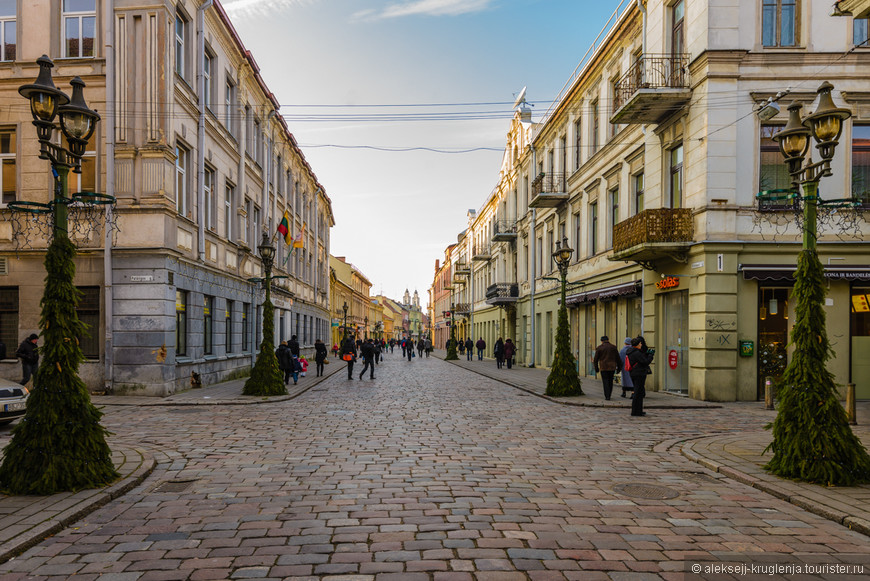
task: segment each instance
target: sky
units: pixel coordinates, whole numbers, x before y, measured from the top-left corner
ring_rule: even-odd
[[[221,0],[248,51],[252,52],[267,85],[281,105],[280,111],[331,201],[336,224],[331,233],[331,254],[345,257],[372,282],[371,293],[401,300],[406,289],[419,292],[422,305],[426,305],[437,259],[443,260],[445,250],[468,225],[468,209],[479,209],[496,186],[515,99],[524,86],[536,122],[556,99],[614,11],[634,1],[630,0]]]

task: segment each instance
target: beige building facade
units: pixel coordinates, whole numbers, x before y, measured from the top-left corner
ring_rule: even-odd
[[[574,251],[568,274],[568,298],[572,346],[581,376],[592,376],[591,356],[603,334],[620,346],[624,338],[641,334],[658,350],[648,388],[711,401],[754,400],[762,396],[766,377],[778,378],[788,360],[793,266],[801,246],[800,205],[778,203],[776,196],[791,187],[785,163],[771,137],[785,124],[787,103],[797,99],[807,115],[815,107],[816,89],[824,79],[835,85],[834,101],[852,110],[833,161],[833,175],[821,181],[823,199],[850,199],[850,205],[820,216],[819,252],[829,283],[825,312],[835,354],[829,365],[839,384],[855,383],[859,397],[870,398],[870,370],[861,356],[870,342],[870,281],[867,212],[870,207],[870,83],[862,72],[868,66],[867,20],[831,17],[831,1],[680,0],[673,2],[651,1],[628,4],[570,78],[560,96],[534,123],[521,99],[507,135],[503,166],[494,188],[459,239],[461,247],[452,264],[471,265],[467,286],[472,333],[490,339],[511,336],[519,347],[519,364],[548,367],[552,362],[560,283],[552,255],[557,242],[566,242]]]
[[[144,2],[81,0],[72,11],[66,3],[40,1],[23,4],[11,20],[22,34],[14,55],[0,62],[0,101],[6,106],[0,129],[14,147],[4,149],[3,215],[11,214],[5,204],[14,200],[48,202],[51,167],[37,157],[37,144],[25,101],[17,94],[17,87],[36,78],[35,58],[45,53],[55,61],[55,83],[64,90],[71,76],[80,75],[87,84],[85,97],[103,115],[83,174],[70,191],[95,191],[115,197],[114,218],[119,229],[111,236],[100,230],[79,241],[76,284],[86,293],[80,314],[92,328],[82,376],[93,390],[163,396],[188,386],[192,372],[208,384],[248,373],[261,338],[262,266],[257,249],[264,233],[277,248],[272,295],[275,306],[276,342],[297,335],[304,349],[311,350],[316,336],[329,336],[329,232],[334,223],[331,202],[280,115],[278,98],[269,91],[254,60],[218,2]],[[0,256],[8,265],[0,281],[2,333],[12,339],[36,330],[41,295],[43,240],[16,254],[11,230],[5,224],[0,230]],[[274,233],[286,213],[295,249]]]

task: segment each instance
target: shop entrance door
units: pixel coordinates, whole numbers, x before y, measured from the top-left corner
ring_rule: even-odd
[[[856,399],[870,399],[870,360],[867,356],[870,351],[870,288],[856,288],[851,289],[851,372],[850,376],[851,382],[855,384]]]
[[[790,288],[759,287],[758,315],[757,376],[757,400],[764,400],[765,384],[766,378],[770,378],[775,386],[779,381],[787,366],[788,324],[788,301]]]
[[[655,360],[659,367],[664,369],[664,390],[673,393],[688,395],[689,362],[688,357],[688,291],[677,291],[668,293],[663,296],[663,306],[665,320],[664,345],[656,346]]]

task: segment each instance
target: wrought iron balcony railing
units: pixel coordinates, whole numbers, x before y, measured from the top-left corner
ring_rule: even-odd
[[[512,303],[517,302],[519,295],[518,283],[496,283],[488,287],[486,291],[485,298],[487,303],[493,305]]]
[[[470,275],[471,271],[470,266],[464,262],[456,262],[454,266],[454,275],[465,276]]]
[[[690,99],[689,54],[644,54],[617,82],[615,88],[612,123],[645,123],[656,122],[685,104]]]
[[[554,207],[559,205],[568,200],[566,177],[566,173],[555,172],[553,173],[541,173],[531,182],[532,198],[529,204],[532,207]]]
[[[456,303],[454,306],[454,314],[457,316],[463,316],[468,315],[471,311],[471,307],[470,303]]]
[[[516,239],[517,231],[516,221],[499,220],[495,222],[492,236],[492,240],[497,242],[504,241],[511,241]]]
[[[685,247],[693,242],[694,233],[693,214],[690,208],[659,208],[645,210],[613,226],[613,254],[610,258],[616,260],[651,259]]]
[[[482,244],[474,247],[472,254],[472,261],[485,261],[491,259],[491,248],[487,245]]]

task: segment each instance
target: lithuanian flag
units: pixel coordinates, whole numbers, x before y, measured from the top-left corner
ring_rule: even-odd
[[[285,210],[281,221],[277,229],[278,234],[282,235],[285,241],[285,243],[289,245],[293,240],[289,230],[289,213]]]

